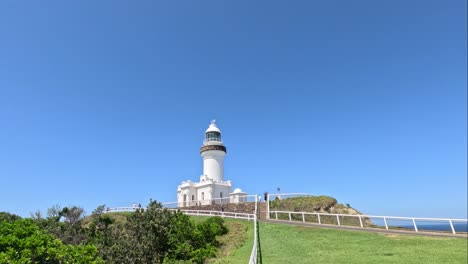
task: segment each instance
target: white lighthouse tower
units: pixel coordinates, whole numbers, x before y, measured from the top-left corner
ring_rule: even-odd
[[[203,175],[212,180],[216,182],[220,182],[224,181],[224,158],[226,154],[226,148],[223,143],[221,137],[221,132],[217,126],[214,119],[205,132],[205,139],[201,148],[200,153],[203,159]]]
[[[221,137],[221,131],[217,126],[215,120],[213,120],[206,131],[203,143],[200,149],[200,154],[203,159],[203,175],[200,176],[200,182],[184,181],[179,185],[177,190],[178,202],[178,207],[185,207],[199,205],[204,205],[225,203],[229,203],[232,186],[230,181],[224,181],[224,159],[227,152]]]

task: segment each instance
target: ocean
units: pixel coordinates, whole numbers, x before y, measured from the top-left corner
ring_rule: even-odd
[[[451,228],[449,223],[420,223],[416,222],[418,230],[421,231],[441,231],[452,232]],[[456,232],[468,232],[468,223],[464,222],[465,223],[455,222],[454,221],[453,225]],[[396,227],[398,228],[414,230],[414,226],[411,224],[400,224],[392,223],[392,221],[387,221],[388,226],[393,229]],[[373,221],[374,223],[375,224],[381,227],[385,227],[383,221]]]

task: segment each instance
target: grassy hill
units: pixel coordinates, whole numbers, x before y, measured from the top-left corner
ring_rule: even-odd
[[[330,213],[341,214],[361,214],[360,212],[350,206],[346,206],[342,204],[338,203],[336,199],[332,197],[323,195],[321,196],[307,196],[295,197],[283,199],[277,199],[270,201],[270,210],[287,211],[293,211],[316,212]]]
[[[412,235],[388,235],[355,231],[326,229],[311,227],[302,227],[260,222],[260,242],[262,250],[263,263],[374,263],[467,263],[467,239],[428,237]],[[248,221],[225,218],[225,223],[229,230],[228,234],[219,238],[222,244],[215,258],[209,259],[207,263],[224,263],[243,264],[248,262],[253,244],[253,223]],[[125,213],[110,214],[116,221],[125,221]],[[190,217],[195,221],[202,221],[207,217]]]
[[[305,263],[323,263],[338,264],[343,263],[347,264],[358,263],[405,263],[409,264],[424,263],[434,264],[445,263],[467,263],[467,239],[459,238],[449,238],[429,237],[410,235],[390,235],[343,230],[337,230],[309,227],[294,226],[260,222],[260,240],[263,263]],[[244,244],[238,247],[234,247],[209,263],[225,263],[242,264],[248,261],[253,241],[253,229],[252,222],[226,219],[226,223],[236,223],[245,227],[244,231],[247,232]]]
[[[260,232],[262,251],[264,263],[408,263],[467,263],[467,239],[453,238],[439,238],[408,235],[387,235],[354,231],[336,230],[265,223],[261,223]]]
[[[277,199],[270,201],[270,211],[284,211],[307,212],[314,212],[338,214],[358,215],[362,213],[348,205],[339,204],[336,199],[332,197],[323,195],[321,196],[305,196],[282,199]],[[354,217],[340,217],[340,223],[344,225],[351,225],[355,226],[359,225],[359,219]],[[337,224],[336,217],[326,216],[321,216],[321,222],[327,224]],[[304,219],[308,222],[318,222],[317,216],[311,215],[306,215]],[[363,218],[365,226],[370,226],[374,224],[369,220],[371,219]],[[303,216],[297,215],[292,215],[293,220],[301,221]],[[289,216],[285,214],[279,214],[278,219],[288,219]]]

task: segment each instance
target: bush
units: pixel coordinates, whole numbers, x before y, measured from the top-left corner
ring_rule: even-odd
[[[104,263],[101,259],[97,257],[97,250],[95,246],[91,245],[72,246],[63,244],[60,240],[56,239],[43,231],[30,219],[25,219],[12,222],[4,221],[0,223],[0,263]]]
[[[6,212],[0,212],[0,224],[3,221],[11,222],[21,219],[21,217],[17,215]]]

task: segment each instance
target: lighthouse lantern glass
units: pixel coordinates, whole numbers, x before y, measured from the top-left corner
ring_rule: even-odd
[[[207,132],[205,136],[205,141],[216,141],[221,142],[221,134],[218,132]]]

